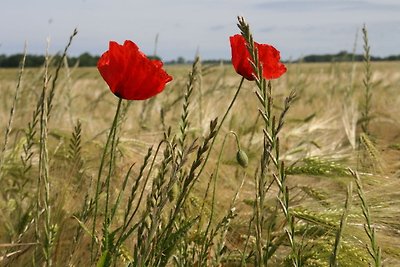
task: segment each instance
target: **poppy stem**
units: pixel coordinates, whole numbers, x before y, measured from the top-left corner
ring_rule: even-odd
[[[236,132],[232,131],[228,132],[234,135],[238,150],[241,150],[241,148],[238,135],[237,136]]]
[[[107,138],[106,144],[104,148],[103,153],[100,164],[99,169],[96,186],[96,192],[94,198],[94,206],[93,225],[92,230],[91,257],[91,261],[93,264],[94,258],[97,253],[93,254],[93,251],[96,240],[96,224],[98,209],[98,200],[100,192],[101,182],[100,182],[105,161],[106,156],[110,145],[111,140],[111,148],[110,167],[108,175],[106,179],[106,201],[105,216],[105,220],[107,220],[108,205],[109,195],[109,190],[110,180],[114,155],[115,145],[115,141],[117,124],[122,102],[122,98],[119,98],[117,108],[110,131]],[[107,238],[107,233],[105,237]],[[104,243],[107,244],[107,242]]]
[[[243,84],[245,78],[243,77],[242,77],[236,92],[232,100],[223,117],[216,131],[215,137],[213,139],[211,143],[204,161],[202,166],[197,176],[200,176],[208,160],[209,156],[211,152],[216,139],[217,139],[217,135],[218,135],[221,128],[228,115],[234,104],[238,96]]]
[[[111,143],[110,158],[108,174],[106,178],[106,195],[105,218],[105,227],[109,228],[108,227],[109,223],[108,218],[109,203],[110,187],[110,183],[111,177],[113,170],[115,158],[116,141],[116,137],[118,122],[119,115],[121,107],[122,102],[122,98],[120,98],[118,102],[118,104],[116,112],[112,126],[110,130],[110,136],[112,133]],[[108,243],[105,244],[108,245]]]

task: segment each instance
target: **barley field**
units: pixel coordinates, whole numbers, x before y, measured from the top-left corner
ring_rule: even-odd
[[[400,98],[398,91],[400,84],[399,62],[371,62],[287,63],[287,73],[280,78],[261,85],[245,80],[238,91],[241,78],[230,64],[203,65],[200,58],[191,65],[169,65],[164,68],[174,78],[160,95],[145,101],[120,101],[110,91],[95,68],[82,68],[52,61],[50,56],[48,67],[28,69],[0,69],[1,104],[0,109],[1,146],[0,163],[0,266],[265,266],[400,266]],[[120,109],[116,117],[117,104]]]

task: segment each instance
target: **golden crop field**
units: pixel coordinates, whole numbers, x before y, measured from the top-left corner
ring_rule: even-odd
[[[288,72],[280,78],[271,81],[271,91],[257,97],[258,88],[254,82],[245,81],[227,116],[223,119],[241,80],[231,65],[206,65],[199,62],[194,65],[169,65],[164,68],[174,78],[160,95],[145,101],[123,101],[114,132],[110,130],[118,102],[95,68],[61,67],[57,73],[56,63],[47,68],[26,69],[20,74],[20,69],[0,69],[0,150],[0,266],[38,266],[45,262],[60,266],[261,266],[260,259],[272,266],[291,265],[294,261],[300,266],[367,266],[376,264],[378,254],[383,266],[400,266],[400,81],[399,62],[370,62],[371,73],[367,92],[365,62],[301,63],[287,64]],[[260,97],[265,101],[269,100],[270,118],[263,118],[264,110]],[[268,150],[268,137],[273,139],[273,149]],[[293,89],[296,96],[285,104]]]

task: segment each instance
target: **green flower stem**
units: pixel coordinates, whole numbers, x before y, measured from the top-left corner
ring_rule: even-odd
[[[228,132],[232,134],[236,137],[235,138],[238,150],[241,150],[241,148],[238,136],[236,133],[237,132],[232,131]]]
[[[199,171],[198,176],[200,176],[209,158],[209,156],[211,152],[216,139],[223,124],[226,119],[236,100],[242,87],[245,78],[243,77],[242,77],[236,92],[232,100],[223,117],[216,131],[216,134],[211,143],[204,161],[202,166],[200,170]]]
[[[93,254],[94,244],[96,241],[96,236],[95,231],[97,218],[98,208],[98,200],[100,192],[100,187],[101,183],[100,182],[107,152],[111,141],[112,146],[111,151],[110,170],[112,165],[112,159],[114,155],[115,145],[115,141],[117,124],[120,111],[122,102],[122,98],[120,98],[118,102],[117,108],[112,125],[109,132],[105,147],[104,148],[103,153],[100,164],[97,180],[95,197],[94,202],[94,213],[92,231],[91,255],[91,262],[93,263],[95,254]],[[107,199],[106,210],[107,214],[107,208],[109,195],[109,191],[110,173],[109,173],[106,180]]]

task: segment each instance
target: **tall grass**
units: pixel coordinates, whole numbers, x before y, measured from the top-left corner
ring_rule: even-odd
[[[372,93],[372,80],[371,82],[372,77],[371,62],[370,49],[367,29],[365,25],[362,29],[363,37],[364,45],[363,43],[364,57],[364,61],[365,75],[363,80],[364,88],[365,88],[364,99],[362,114],[362,119],[361,117],[362,122],[361,126],[364,133],[368,134],[369,128],[369,124],[371,119]]]
[[[242,17],[238,17],[239,22],[238,26],[243,36],[248,44],[248,49],[252,59],[255,76],[255,82],[257,87],[256,96],[260,103],[261,108],[258,110],[264,121],[263,134],[264,132],[263,149],[260,162],[260,172],[256,173],[255,180],[256,185],[255,192],[255,200],[254,215],[256,238],[257,247],[256,250],[256,260],[255,264],[259,266],[268,264],[268,258],[272,256],[270,252],[272,244],[272,229],[276,216],[272,215],[273,217],[270,226],[265,227],[265,216],[264,212],[265,208],[266,195],[270,187],[267,185],[274,181],[278,184],[279,192],[277,198],[279,205],[283,212],[287,226],[285,230],[292,251],[291,256],[293,266],[298,266],[301,264],[299,251],[295,240],[295,223],[289,205],[289,190],[286,181],[287,175],[284,161],[280,160],[279,134],[284,124],[286,114],[295,96],[293,90],[285,100],[283,110],[276,115],[273,107],[274,99],[271,81],[266,81],[262,74],[263,72],[258,56],[258,52],[255,47],[254,42],[249,26]],[[267,241],[264,245],[264,232],[267,232]],[[277,213],[276,207],[274,213]]]
[[[361,72],[346,63],[288,65],[287,78],[270,81],[264,79],[249,25],[241,16],[238,21],[239,30],[248,43],[256,80],[250,83],[234,73],[231,66],[204,65],[197,56],[191,66],[168,67],[175,81],[159,96],[142,104],[117,99],[108,92],[95,70],[71,68],[64,61],[54,62],[48,54],[42,70],[26,70],[22,61],[15,85],[13,78],[1,77],[0,90],[4,89],[5,105],[0,116],[7,117],[0,158],[0,215],[0,263],[5,266],[349,266],[383,265],[396,266],[400,261],[398,235],[398,180],[396,176],[399,138],[380,129],[390,126],[393,133],[398,130],[396,86],[400,78],[396,76],[397,64],[374,65],[374,77],[370,71],[374,62],[368,61],[369,45],[364,32],[365,68]],[[358,168],[359,152],[355,150],[350,132],[357,130],[357,125],[343,108],[343,93],[351,98],[348,103],[360,101],[363,105],[359,130],[360,144],[369,154],[367,168],[349,174],[347,167]],[[75,30],[61,56],[65,58],[76,32]],[[354,72],[353,79],[340,79],[348,76],[349,65]],[[66,113],[61,102],[66,100],[70,101]],[[354,180],[357,186],[355,199],[351,184]],[[376,73],[384,81],[377,83],[374,79]]]
[[[381,250],[377,243],[377,239],[376,234],[375,227],[372,226],[370,210],[365,197],[364,191],[361,180],[357,172],[350,170],[352,174],[355,179],[357,186],[357,192],[358,196],[361,201],[362,212],[366,222],[364,225],[364,229],[368,237],[370,242],[370,246],[367,246],[368,251],[372,258],[374,263],[374,266],[379,267],[377,266],[382,266],[381,259]]]
[[[19,95],[21,84],[23,74],[25,65],[25,63],[27,52],[26,43],[25,45],[24,54],[20,64],[20,69],[18,77],[18,79],[14,96],[7,126],[5,131],[4,140],[4,144],[3,144],[0,156],[0,182],[2,179],[4,162],[6,150],[7,150],[8,142],[9,137],[12,130],[12,125],[15,111]]]

